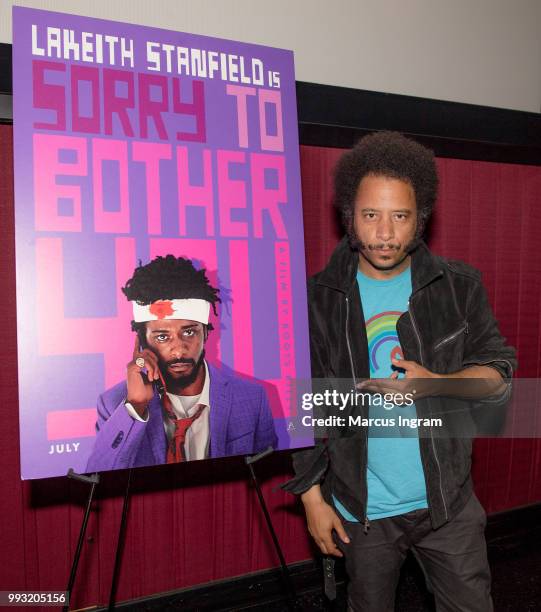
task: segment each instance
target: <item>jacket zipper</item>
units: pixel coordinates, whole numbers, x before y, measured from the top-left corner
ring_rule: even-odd
[[[445,501],[442,484],[442,478],[441,467],[437,453],[434,440],[432,427],[430,428],[431,442],[434,455],[438,469],[440,494],[441,496],[445,512],[446,519],[448,520],[448,514],[447,507]],[[418,331],[415,319],[411,305],[411,298],[408,302],[408,311],[412,322],[412,326],[418,342],[421,364],[424,368],[424,361],[422,349],[422,345],[420,335]]]
[[[356,389],[356,379],[349,335],[349,298],[346,294],[345,298],[346,304],[346,318],[345,327],[346,337],[346,341],[350,362],[351,371],[354,384],[354,388]],[[370,522],[366,514],[365,514],[364,523],[364,533],[366,534],[370,526]],[[367,454],[368,439],[366,439],[365,449]],[[367,507],[367,500],[365,500],[365,512]]]
[[[349,336],[349,299],[347,295],[345,296],[346,304],[346,320],[345,324],[346,330],[346,341],[350,362],[351,371],[354,384],[356,387],[356,377],[354,367],[352,354]]]
[[[422,345],[419,332],[416,325],[416,321],[411,307],[411,298],[408,302],[408,311],[410,315],[410,318],[412,322],[412,326],[418,343],[420,356],[421,365],[424,367],[424,359],[422,349]]]
[[[451,334],[440,341],[433,347],[434,352],[457,337],[462,333],[467,334],[469,333],[469,329],[468,322],[465,322],[460,329]]]

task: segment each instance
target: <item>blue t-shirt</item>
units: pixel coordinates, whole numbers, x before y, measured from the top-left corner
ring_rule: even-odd
[[[426,486],[421,461],[417,428],[399,426],[397,417],[416,418],[415,405],[387,407],[371,403],[369,411],[369,417],[382,417],[387,423],[394,418],[395,426],[370,427],[368,438],[367,484],[368,488],[367,517],[371,520],[392,516],[427,507]],[[407,310],[412,288],[411,283],[411,270],[409,266],[404,272],[388,280],[379,280],[371,278],[358,271],[357,278],[366,325],[371,378],[388,378],[395,369],[391,362],[392,357],[403,358],[396,329],[398,318]],[[346,520],[357,521],[335,497],[335,505]]]

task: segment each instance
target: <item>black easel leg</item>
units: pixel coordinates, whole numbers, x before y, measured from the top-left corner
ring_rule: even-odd
[[[88,476],[77,474],[70,468],[68,472],[67,477],[91,484],[91,486],[81,527],[74,557],[68,583],[67,588],[68,598],[71,598],[71,593],[75,580],[79,561],[82,549],[85,534],[91,510],[91,507],[96,488],[99,483],[99,474],[95,473],[90,476]],[[67,612],[69,609],[69,599],[65,606],[63,606],[63,612]]]
[[[250,471],[251,476],[254,483],[259,501],[277,553],[280,561],[282,573],[287,592],[288,606],[291,610],[295,608],[296,594],[286,562],[269,514],[262,492],[253,467],[255,462],[274,451],[270,448],[255,456],[245,458],[246,463]]]
[[[123,505],[121,520],[119,528],[114,567],[111,585],[108,609],[110,611],[114,610],[116,593],[123,549],[124,545],[126,530],[127,518],[129,506],[130,490],[130,486],[132,473],[132,469],[129,469]]]

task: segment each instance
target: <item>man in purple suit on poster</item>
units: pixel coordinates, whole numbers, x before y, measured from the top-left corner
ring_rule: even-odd
[[[275,448],[277,440],[272,416],[265,391],[260,385],[239,378],[214,367],[206,362],[204,346],[212,326],[209,322],[210,306],[216,312],[219,291],[210,285],[205,270],[196,270],[190,260],[167,255],[157,257],[145,266],[140,265],[122,290],[133,306],[134,317],[132,328],[137,334],[132,359],[127,366],[126,380],[106,391],[98,398],[97,438],[87,465],[88,472],[152,465],[259,452],[271,446]]]

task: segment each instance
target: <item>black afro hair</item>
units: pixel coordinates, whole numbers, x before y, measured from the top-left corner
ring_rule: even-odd
[[[207,277],[205,268],[197,271],[190,260],[169,254],[164,257],[158,256],[146,265],[139,265],[135,270],[133,275],[122,289],[128,300],[137,302],[146,305],[158,300],[179,299],[202,299],[211,303],[216,315],[216,303],[221,301],[218,295],[219,290],[211,286]],[[132,322],[132,328],[137,329],[141,326]]]
[[[414,190],[417,208],[417,225],[416,238],[420,237],[432,212],[437,195],[438,177],[433,152],[427,148],[397,132],[382,131],[365,136],[350,150],[341,157],[336,165],[334,178],[335,204],[340,211],[345,228],[353,246],[357,243],[353,227],[354,203],[360,182],[367,175],[395,178],[408,182]]]

